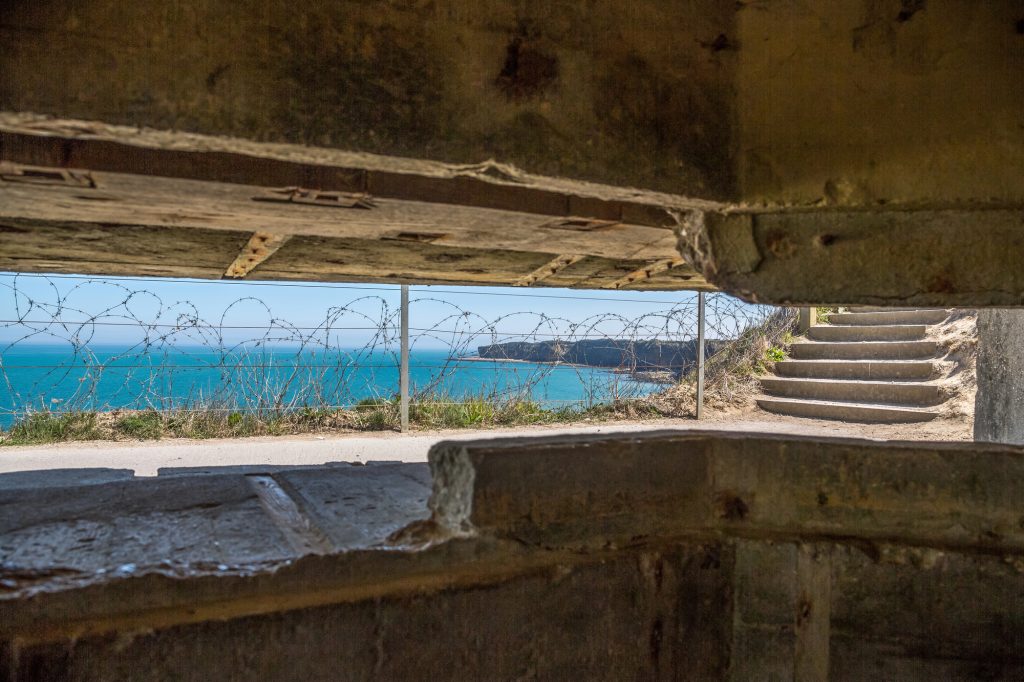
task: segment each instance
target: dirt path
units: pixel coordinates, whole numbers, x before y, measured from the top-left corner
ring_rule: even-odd
[[[962,420],[943,420],[922,424],[880,425],[849,424],[778,416],[759,411],[745,411],[733,413],[713,413],[701,422],[690,419],[651,420],[640,423],[609,422],[565,427],[540,426],[505,429],[443,431],[419,431],[406,435],[388,432],[206,440],[169,440],[138,442],[117,442],[97,441],[36,446],[0,447],[0,473],[37,470],[109,468],[131,470],[141,476],[155,476],[160,468],[203,468],[254,465],[314,465],[332,462],[404,461],[424,462],[431,446],[442,440],[483,438],[514,435],[523,436],[586,433],[639,432],[663,429],[716,430],[892,440],[970,440],[971,426]]]

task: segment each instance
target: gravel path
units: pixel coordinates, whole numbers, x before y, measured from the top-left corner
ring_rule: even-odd
[[[646,421],[642,423],[606,423],[568,427],[539,426],[503,429],[417,432],[406,435],[388,432],[206,440],[169,440],[138,442],[116,442],[98,441],[37,446],[0,447],[0,473],[37,470],[108,468],[131,470],[138,476],[155,476],[159,469],[256,465],[314,465],[338,461],[356,462],[385,461],[426,462],[429,447],[442,440],[469,439],[516,435],[524,436],[582,433],[638,432],[665,429],[697,429],[897,440],[969,440],[971,426],[963,421],[943,420],[918,425],[864,425],[782,417],[761,412],[745,412],[734,414],[713,414],[701,423],[691,419]]]

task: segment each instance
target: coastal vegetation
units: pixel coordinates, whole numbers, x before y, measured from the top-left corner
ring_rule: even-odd
[[[368,399],[349,409],[328,409],[306,408],[278,412],[270,409],[251,413],[236,412],[197,405],[170,411],[142,410],[120,410],[108,412],[73,412],[39,411],[24,416],[0,434],[0,445],[27,445],[90,440],[155,440],[165,438],[201,439],[396,430],[400,421],[398,399]],[[642,399],[617,401],[610,404],[546,408],[531,400],[492,400],[485,397],[473,397],[457,401],[445,396],[418,400],[410,406],[410,422],[414,428],[425,430],[527,426],[643,418],[666,416],[652,403]]]
[[[361,295],[299,325],[276,316],[267,302],[250,294],[227,304],[219,315],[206,320],[193,300],[166,301],[151,289],[136,289],[127,282],[18,276],[3,283],[11,309],[0,325],[0,446],[100,439],[137,440],[262,436],[399,429],[399,403],[393,392],[399,384],[398,310],[385,294]],[[696,376],[697,296],[637,310],[638,300],[619,312],[610,306],[615,300],[600,298],[601,308],[552,303],[549,310],[507,310],[486,316],[431,293],[415,300],[418,310],[429,313],[411,335],[407,354],[413,430],[484,428],[693,416]],[[742,387],[785,352],[791,311],[746,303],[720,293],[706,296],[705,369],[708,403],[743,399]]]
[[[197,439],[397,430],[401,416],[398,397],[370,397],[344,409],[316,407],[244,409],[216,402],[194,402],[178,409],[154,410],[64,411],[42,409],[26,413],[0,433],[0,445],[23,445],[86,440],[152,440],[166,438]],[[555,407],[545,406],[530,397],[500,397],[486,394],[455,396],[438,391],[421,393],[410,404],[410,423],[415,429],[429,430],[526,426],[693,416],[696,375],[692,369],[663,390],[644,397],[625,397],[599,403],[582,402]],[[707,401],[712,408],[741,403],[747,399],[758,376],[770,370],[771,364],[785,356],[794,321],[791,311],[781,309],[728,343],[720,343],[705,365]]]

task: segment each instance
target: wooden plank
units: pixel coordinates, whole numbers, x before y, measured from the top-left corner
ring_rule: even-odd
[[[220,279],[224,273],[224,264],[247,245],[250,233],[168,227],[103,225],[25,226],[0,223],[0,270],[119,276],[157,276]],[[547,264],[549,255],[518,252],[493,252],[434,244],[385,240],[336,239],[296,236],[249,273],[248,279],[305,281],[509,285],[526,273]],[[636,261],[619,262],[598,258],[588,258],[572,267],[587,265],[567,279],[542,280],[542,286],[566,286],[577,280],[608,281],[641,264]]]
[[[584,289],[601,289],[646,265],[645,259],[609,259],[589,257],[557,272],[541,282],[545,286]],[[708,285],[698,273],[687,265],[682,265],[670,270],[655,274],[649,279],[639,281],[631,285],[630,289],[665,290],[707,290]]]
[[[244,278],[255,268],[283,246],[291,237],[287,235],[279,235],[263,232],[256,232],[251,237],[240,253],[224,273],[224,278]]]
[[[675,256],[675,240],[663,229],[585,218],[549,218],[526,213],[375,198],[350,204],[352,208],[252,200],[266,193],[268,188],[127,174],[91,172],[94,187],[77,184],[0,182],[0,227],[5,233],[0,266],[13,271],[222,278],[229,262],[233,273],[263,279],[509,285],[540,269],[548,274],[533,285],[593,288],[608,285],[645,266],[645,258],[621,258],[622,253]],[[692,270],[681,267],[675,272],[652,274],[641,286],[651,289],[703,289],[708,285]],[[582,256],[551,271],[550,264],[564,247],[569,254]],[[252,241],[254,228],[273,237],[272,251]]]
[[[221,279],[225,265],[246,246],[252,233],[172,227],[73,224],[44,226],[12,224],[0,221],[0,270],[19,272],[46,272],[89,275],[179,277]],[[547,263],[549,255],[518,252],[500,252],[391,240],[338,239],[298,236],[273,253],[248,275],[248,279],[305,281],[446,284],[509,285],[524,273]]]
[[[224,266],[246,245],[247,233],[218,230],[165,228],[153,226],[131,227],[77,223],[63,225],[27,225],[0,220],[0,269],[19,272],[44,272],[122,276],[138,275],[218,279],[224,274]]]
[[[484,285],[510,285],[524,273],[534,270],[548,262],[550,255],[534,253],[491,251],[420,242],[407,242],[395,240],[333,239],[311,236],[297,236],[253,272],[249,279],[340,281],[375,281],[401,283],[467,284]]]
[[[0,159],[20,163],[266,186],[304,186],[316,189],[370,193],[379,197],[560,216],[578,215],[655,227],[673,227],[679,211],[718,208],[719,203],[671,194],[535,175],[511,166],[490,161],[470,166],[286,144],[277,144],[188,133],[133,128],[88,121],[54,119],[12,112],[0,112]]]
[[[69,224],[79,221],[87,223],[193,227],[248,232],[264,229],[280,236],[299,235],[369,239],[404,239],[417,234],[438,235],[437,242],[467,248],[547,253],[550,258],[562,252],[611,258],[630,258],[635,251],[650,255],[653,249],[663,257],[676,255],[674,243],[664,228],[618,223],[600,230],[565,229],[560,222],[528,213],[391,199],[373,198],[374,208],[330,208],[314,205],[253,201],[268,191],[263,187],[115,173],[91,172],[97,188],[87,188],[0,182],[0,219],[30,221],[39,224]]]
[[[575,255],[560,255],[541,267],[515,281],[512,286],[531,286],[582,260],[585,256]]]

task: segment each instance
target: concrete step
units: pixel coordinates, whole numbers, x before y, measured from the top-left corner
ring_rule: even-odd
[[[820,401],[851,401],[869,403],[880,403],[920,407],[934,406],[942,403],[946,397],[940,386],[926,383],[819,379],[784,378],[773,377],[760,380],[763,391],[772,396]]]
[[[922,309],[920,310],[890,311],[830,313],[829,320],[831,324],[855,325],[899,325],[922,324],[928,325],[942,323],[949,315],[949,311],[940,309]]]
[[[939,370],[931,360],[785,360],[775,364],[774,369],[776,374],[783,377],[827,379],[840,379],[890,381],[924,381],[939,377]]]
[[[818,341],[836,341],[840,342],[867,341],[886,341],[919,340],[923,339],[927,330],[927,325],[845,325],[839,326],[825,325],[811,327],[807,334],[808,338]]]
[[[893,423],[905,423],[929,421],[939,416],[938,410],[893,405],[827,401],[803,400],[783,398],[761,398],[757,400],[759,407],[770,412],[792,416],[856,422]]]
[[[824,342],[810,341],[791,344],[791,357],[795,359],[866,360],[903,360],[933,358],[938,354],[938,345],[932,341],[876,341],[854,342]]]

